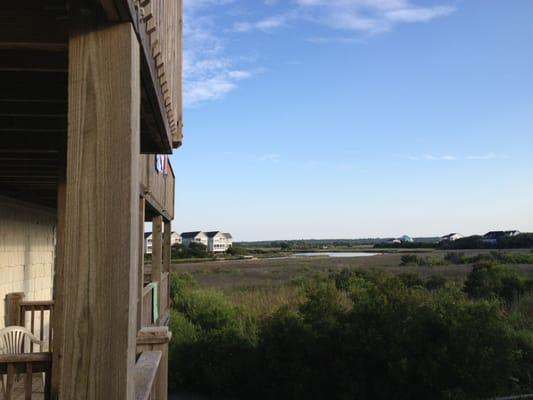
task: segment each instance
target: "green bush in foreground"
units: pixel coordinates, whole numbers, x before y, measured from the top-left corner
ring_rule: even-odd
[[[476,296],[454,283],[435,277],[422,281],[413,276],[395,277],[383,274],[342,271],[324,279],[316,279],[305,284],[302,303],[283,307],[266,317],[251,317],[247,311],[230,303],[218,292],[196,288],[187,276],[174,278],[175,283],[171,327],[174,337],[170,350],[170,386],[223,397],[249,399],[471,399],[532,391],[533,358],[533,321],[529,307],[532,298],[525,296],[515,301],[510,309],[496,297],[507,292],[494,290],[494,284],[488,285],[497,296]]]

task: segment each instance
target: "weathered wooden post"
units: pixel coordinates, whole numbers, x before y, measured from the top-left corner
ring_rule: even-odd
[[[170,300],[170,279],[171,257],[172,250],[171,249],[171,222],[166,220],[165,219],[164,225],[163,248],[163,270],[167,278],[162,283],[165,287],[162,291],[164,298],[162,298],[162,306],[161,304],[163,318],[167,319],[169,310]]]
[[[56,283],[63,302],[54,317],[54,332],[59,340],[55,341],[53,371],[59,383],[59,392],[53,396],[62,400],[98,400],[103,399],[130,400],[135,398],[134,377],[137,323],[139,240],[140,92],[140,62],[139,43],[131,24],[126,23],[92,26],[90,20],[84,19],[69,34],[68,131],[64,241],[61,253],[65,267]]]
[[[16,292],[14,293],[8,293],[5,298],[5,308],[6,312],[5,317],[5,326],[21,326],[20,311],[20,304],[23,300],[25,295],[23,292]]]

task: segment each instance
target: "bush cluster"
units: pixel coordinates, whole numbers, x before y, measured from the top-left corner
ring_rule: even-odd
[[[533,252],[529,253],[503,252],[499,251],[492,251],[489,253],[478,254],[473,256],[468,256],[460,252],[450,252],[445,255],[444,260],[449,263],[454,264],[477,264],[481,263],[498,264],[533,264]]]
[[[310,280],[304,287],[303,301],[293,306],[283,306],[270,315],[258,317],[231,303],[219,292],[197,288],[189,275],[175,275],[172,279],[173,308],[171,318],[171,328],[174,336],[170,349],[169,383],[172,390],[179,388],[228,398],[257,399],[474,399],[533,390],[533,317],[527,305],[532,303],[531,297],[514,298],[513,309],[498,300],[500,296],[508,300],[508,280],[492,278],[502,273],[500,269],[489,273],[475,268],[464,287],[436,276],[424,281],[415,275],[405,274],[396,277],[378,273],[365,273],[346,270],[332,274],[327,278]]]
[[[407,255],[402,255],[401,260],[401,266],[417,265],[420,266],[433,266],[444,265],[444,261],[441,259],[435,259],[435,258],[419,256],[414,254],[405,254]]]

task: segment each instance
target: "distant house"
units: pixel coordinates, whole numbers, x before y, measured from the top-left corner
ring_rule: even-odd
[[[208,252],[213,253],[219,253],[227,251],[232,245],[233,241],[231,234],[227,233],[224,233],[220,231],[212,231],[210,232],[206,232],[208,239]]]
[[[414,242],[413,238],[409,237],[411,236],[405,235],[401,237],[400,240],[403,243],[412,243]]]
[[[144,235],[144,250],[145,254],[152,254],[152,240],[153,242],[152,235],[153,237],[152,232],[145,232]],[[173,246],[177,244],[181,244],[181,240],[182,241],[181,237],[178,233],[173,231],[172,233],[171,231],[171,246]]]
[[[507,231],[492,231],[485,234],[482,238],[482,242],[488,244],[493,245],[497,244],[498,241],[504,238],[517,236],[521,233],[520,232],[516,230],[511,230]]]
[[[508,230],[510,231],[505,231],[506,236],[509,237],[515,237],[521,234],[521,232],[517,230]]]
[[[458,233],[451,233],[449,234],[444,236],[440,238],[439,243],[452,242],[453,242],[464,237],[464,236]]]
[[[191,243],[199,243],[205,245],[207,248],[209,239],[207,235],[207,234],[201,231],[195,231],[193,232],[184,232],[181,234],[182,244],[185,247],[189,247]]]

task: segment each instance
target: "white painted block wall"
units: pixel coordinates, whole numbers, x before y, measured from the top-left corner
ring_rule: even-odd
[[[7,293],[18,292],[25,292],[25,300],[50,300],[52,296],[54,253],[54,242],[56,218],[55,211],[6,198],[0,196],[0,328],[5,327],[5,297]]]

